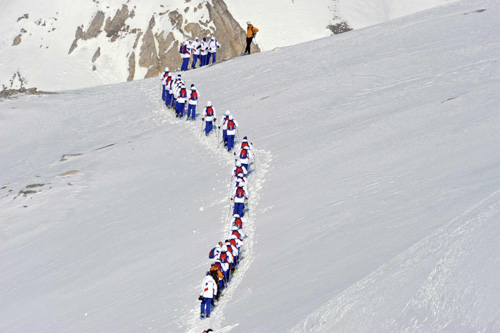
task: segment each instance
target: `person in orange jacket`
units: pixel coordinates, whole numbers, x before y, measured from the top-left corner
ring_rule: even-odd
[[[247,32],[246,39],[247,45],[244,53],[246,54],[250,54],[250,46],[253,39],[256,35],[259,30],[255,27],[249,22],[247,22]]]

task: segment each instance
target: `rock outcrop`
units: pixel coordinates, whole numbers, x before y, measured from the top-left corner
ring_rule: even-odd
[[[101,33],[101,29],[104,22],[105,15],[103,11],[98,11],[95,16],[86,32],[83,31],[83,26],[79,26],[75,34],[75,39],[72,44],[68,53],[71,54],[75,49],[78,45],[78,39],[87,40],[97,37]]]

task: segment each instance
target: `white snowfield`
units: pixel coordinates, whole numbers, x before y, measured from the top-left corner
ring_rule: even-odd
[[[207,252],[228,233],[230,175],[234,157],[216,147],[215,137],[201,136],[201,122],[189,123],[177,119],[162,106],[158,78],[43,96],[28,96],[0,102],[0,332],[199,332],[210,327],[216,332],[402,332],[496,332],[500,331],[500,291],[498,287],[500,242],[500,26],[500,4],[493,0],[463,1],[357,31],[229,61],[183,74],[188,84],[195,83],[201,94],[200,107],[209,99],[220,112],[229,109],[240,124],[239,133],[254,143],[256,159],[249,177],[250,209],[243,263],[210,320],[199,321],[199,286],[210,263]]]

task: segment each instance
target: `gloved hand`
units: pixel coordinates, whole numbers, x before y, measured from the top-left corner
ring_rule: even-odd
[[[198,298],[198,300],[203,301],[203,296],[200,295]]]
[[[204,118],[201,118],[202,121],[204,121]]]
[[[218,129],[220,129],[220,126],[218,126]]]

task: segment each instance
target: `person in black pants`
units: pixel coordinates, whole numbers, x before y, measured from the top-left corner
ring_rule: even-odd
[[[256,35],[259,30],[255,27],[249,22],[247,22],[247,37],[246,39],[247,45],[244,53],[246,54],[250,54],[250,46],[253,39]]]

